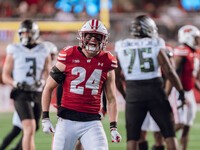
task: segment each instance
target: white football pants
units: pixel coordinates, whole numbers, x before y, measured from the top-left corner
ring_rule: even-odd
[[[56,126],[54,138],[53,143],[53,150],[74,150],[75,145],[78,139],[81,143],[84,149],[85,150],[108,150],[108,144],[106,135],[103,128],[102,124],[100,120],[91,121],[83,122],[77,121],[73,121],[65,119],[59,118]]]

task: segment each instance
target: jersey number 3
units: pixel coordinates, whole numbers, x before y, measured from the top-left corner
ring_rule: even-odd
[[[96,95],[98,94],[99,86],[102,72],[103,71],[99,69],[95,69],[87,80],[85,86],[86,87],[80,86],[76,86],[79,84],[85,81],[86,79],[86,70],[82,67],[76,67],[74,68],[73,68],[71,73],[73,74],[71,75],[78,75],[79,73],[79,76],[71,82],[70,91],[70,92],[78,94],[82,94],[81,95],[85,92],[84,91],[85,88],[92,89],[92,91],[91,95]]]

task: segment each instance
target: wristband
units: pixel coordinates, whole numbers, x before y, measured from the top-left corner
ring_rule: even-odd
[[[110,123],[110,129],[115,128],[117,128],[117,122],[115,121],[111,122]]]
[[[47,118],[49,118],[49,111],[43,111],[42,115],[42,119]]]

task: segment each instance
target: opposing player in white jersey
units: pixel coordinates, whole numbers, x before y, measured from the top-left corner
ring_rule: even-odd
[[[21,121],[17,112],[15,111],[14,110],[12,121],[13,126],[11,130],[6,136],[3,140],[1,145],[0,146],[0,150],[4,150],[20,133],[22,129],[22,126]],[[58,52],[57,51],[57,47],[52,43],[48,41],[44,41],[43,43],[47,49],[48,49],[51,56],[51,59],[54,60],[55,56]],[[22,136],[19,141],[14,148],[11,149],[13,150],[21,150],[22,148]],[[32,101],[31,106],[34,107],[34,102],[33,103]],[[51,63],[55,62],[55,61],[51,61]]]
[[[147,113],[149,111],[161,130],[162,133],[165,138],[167,147],[168,150],[177,150],[177,141],[175,137],[174,125],[172,111],[163,88],[163,82],[161,76],[161,66],[166,76],[177,89],[181,94],[181,99],[184,99],[184,94],[182,85],[175,70],[171,65],[164,50],[165,48],[165,43],[163,39],[157,37],[157,28],[155,22],[149,17],[145,15],[140,16],[136,17],[132,23],[131,27],[133,38],[129,38],[124,40],[117,41],[115,45],[115,49],[120,65],[119,69],[121,69],[124,74],[126,82],[126,119],[127,141],[127,150],[133,150],[137,149],[137,141],[139,140],[141,131],[141,127]]]
[[[53,150],[73,150],[78,139],[81,143],[84,149],[88,150],[92,150],[96,149],[100,150],[108,150],[108,142],[101,122],[99,113],[100,109],[100,104],[102,89],[105,88],[108,101],[108,108],[112,141],[117,143],[121,141],[121,137],[117,130],[117,117],[118,115],[116,98],[115,93],[115,76],[114,71],[117,67],[117,62],[115,57],[110,53],[104,50],[106,46],[108,38],[108,33],[106,27],[99,20],[93,19],[88,21],[84,24],[79,32],[79,38],[80,46],[68,46],[61,50],[58,56],[56,65],[52,68],[42,95],[42,100],[43,118],[42,122],[43,128],[43,132],[48,133],[54,132],[54,128],[49,119],[49,109],[51,98],[51,94],[53,90],[59,83],[63,83],[63,94],[58,113],[59,117],[55,132],[53,146]]]
[[[148,144],[147,133],[150,132],[148,131],[153,132],[154,140],[154,144],[152,148],[152,150],[163,150],[165,149],[164,145],[165,145],[163,136],[162,135],[158,126],[154,120],[151,116],[149,112],[148,112],[142,125],[142,129],[141,134],[139,141],[139,148],[142,147],[142,148],[138,150],[145,150],[144,147],[146,147],[146,150],[148,149]],[[173,51],[172,47],[167,44],[166,43],[166,47],[165,51],[170,61],[170,62],[174,67]],[[162,73],[162,77],[164,82],[164,85],[166,93],[169,93],[166,91],[169,91],[171,87],[171,84],[168,79],[167,81],[166,78],[162,70],[161,69]]]
[[[19,43],[11,44],[7,45],[7,53],[5,62],[3,70],[3,79],[4,83],[8,84],[13,85],[13,89],[10,97],[14,99],[14,105],[22,123],[23,131],[22,150],[35,150],[35,145],[34,138],[35,132],[39,127],[39,121],[41,113],[41,93],[43,89],[44,83],[43,77],[46,78],[50,70],[50,57],[48,49],[44,43],[37,43],[36,41],[39,37],[39,28],[37,24],[31,20],[24,20],[21,24],[18,30],[18,33],[20,41]],[[34,103],[34,107],[30,106],[33,101]]]

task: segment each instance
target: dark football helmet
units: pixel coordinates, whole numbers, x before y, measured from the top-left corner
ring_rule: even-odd
[[[39,37],[39,28],[37,24],[31,20],[24,20],[21,24],[18,30],[18,34],[20,42],[24,45],[28,45],[35,42]],[[30,35],[27,37],[21,35],[22,32],[30,32],[33,34],[31,35]]]
[[[158,35],[157,30],[158,30],[156,25],[153,19],[152,20],[149,16],[143,15],[141,15],[137,17],[131,22],[130,30],[130,34],[133,36],[144,38],[145,37],[151,37],[149,38],[157,37]]]

